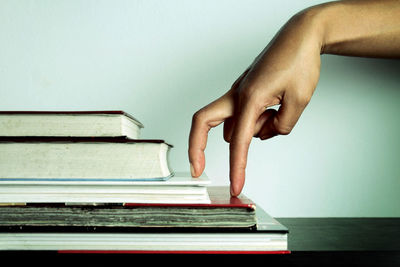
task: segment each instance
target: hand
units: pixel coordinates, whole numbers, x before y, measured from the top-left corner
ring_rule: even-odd
[[[205,168],[205,158],[204,151],[206,147],[208,133],[210,129],[224,122],[224,140],[230,143],[230,170],[231,196],[239,195],[244,185],[248,151],[252,138],[257,137],[263,140],[279,135],[286,135],[290,133],[310,100],[315,89],[319,78],[321,44],[318,33],[313,22],[307,15],[299,14],[291,19],[247,69],[233,84],[230,90],[221,97],[198,111],[194,114],[189,139],[189,160],[191,164],[192,177],[199,177]],[[278,110],[268,108],[276,105],[280,105]]]
[[[231,192],[233,196],[240,194],[244,184],[248,150],[253,136],[264,140],[280,134],[289,134],[295,125],[304,109],[310,100],[317,84],[320,70],[320,53],[354,56],[400,58],[400,1],[394,0],[368,1],[355,0],[331,2],[309,8],[293,17],[283,28],[241,76],[235,82],[230,90],[220,98],[196,112],[193,118],[189,141],[189,160],[191,164],[192,175],[196,177],[202,174],[205,167],[205,152],[208,130],[224,122],[224,139],[230,143],[230,170]],[[279,111],[267,108],[280,104]]]

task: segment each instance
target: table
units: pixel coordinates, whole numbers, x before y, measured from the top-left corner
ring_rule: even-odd
[[[13,261],[20,260],[25,261],[29,258],[42,261],[48,259],[61,263],[77,263],[87,261],[92,265],[108,261],[121,265],[132,264],[140,262],[140,265],[151,266],[155,265],[180,266],[190,267],[194,266],[239,265],[248,267],[253,266],[344,266],[350,265],[355,266],[400,266],[400,218],[278,218],[276,219],[289,228],[289,249],[292,254],[282,255],[164,255],[146,254],[142,255],[132,254],[64,254],[32,252],[0,252],[2,259],[13,257]]]
[[[276,218],[283,224],[289,228],[289,248],[292,252],[289,258],[285,258],[282,262],[294,266],[335,266],[347,264],[352,264],[352,266],[400,266],[400,218]]]

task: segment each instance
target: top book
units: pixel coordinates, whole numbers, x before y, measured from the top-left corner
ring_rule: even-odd
[[[0,111],[0,136],[66,136],[89,137],[102,137],[125,136],[131,139],[138,139],[140,136],[140,131],[143,127],[142,123],[126,112],[117,110],[110,111]]]

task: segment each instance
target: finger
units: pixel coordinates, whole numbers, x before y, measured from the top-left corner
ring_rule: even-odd
[[[211,128],[215,127],[221,123],[227,118],[233,116],[233,99],[232,94],[229,92],[218,99],[200,110],[194,114],[189,137],[189,147],[188,151],[191,168],[191,173],[193,177],[197,177],[201,175],[205,167],[205,156],[204,152],[206,148],[208,133]]]
[[[283,99],[280,107],[277,111],[270,109],[269,117],[264,124],[258,133],[258,137],[262,140],[268,139],[273,137],[277,135],[287,135],[292,131],[305,108],[308,102],[308,100],[297,99],[293,97],[288,96]]]
[[[252,138],[254,134],[254,131],[257,119],[260,115],[261,112],[257,111],[254,104],[250,101],[245,100],[245,103],[242,104],[238,113],[236,122],[234,127],[230,144],[230,171],[231,193],[232,196],[236,196],[239,195],[243,187],[245,179],[245,170],[247,163],[247,159],[248,151],[250,144]]]
[[[194,178],[200,176],[203,171],[205,167],[205,158],[204,151],[206,147],[208,135],[210,128],[205,121],[205,119],[197,113],[192,117],[192,123],[189,138],[189,148],[188,150],[191,174]]]
[[[263,140],[271,138],[277,135],[277,134],[274,127],[273,126],[273,121],[275,118],[277,114],[277,110],[273,109],[267,109],[263,114],[265,118],[263,122],[259,122],[261,123],[257,126],[259,127],[257,134],[254,136]]]
[[[234,117],[229,117],[231,118],[227,118],[224,122],[224,127],[223,132],[224,140],[228,143],[230,143],[235,123]]]
[[[277,110],[271,109],[267,109],[264,113],[263,112],[259,118],[258,118],[256,122],[253,136],[256,137],[260,137],[260,135],[259,134],[267,120],[271,117],[275,115],[276,111]],[[230,117],[232,118],[227,118],[224,122],[224,140],[228,143],[230,143],[235,123],[235,121],[234,117]]]
[[[275,115],[276,111],[277,110],[271,109],[266,109],[257,120],[256,123],[254,131],[254,137],[260,137],[260,133],[262,130],[267,121],[273,116]]]
[[[229,143],[231,139],[233,130],[235,123],[235,121],[233,117],[229,117],[224,121],[223,136],[225,141]],[[237,94],[237,89],[240,85],[242,81],[246,76],[249,71],[250,71],[250,67],[246,69],[233,84],[231,88],[231,90],[233,94]]]

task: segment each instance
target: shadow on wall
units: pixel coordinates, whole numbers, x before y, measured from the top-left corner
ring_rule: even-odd
[[[333,79],[350,78],[353,82],[360,78],[360,82],[367,80],[373,80],[387,82],[390,84],[400,82],[400,59],[390,59],[370,58],[354,57],[331,55],[323,55],[322,58],[321,77]],[[331,74],[332,72],[338,75],[332,75]],[[339,75],[343,75],[343,77],[339,76]]]

